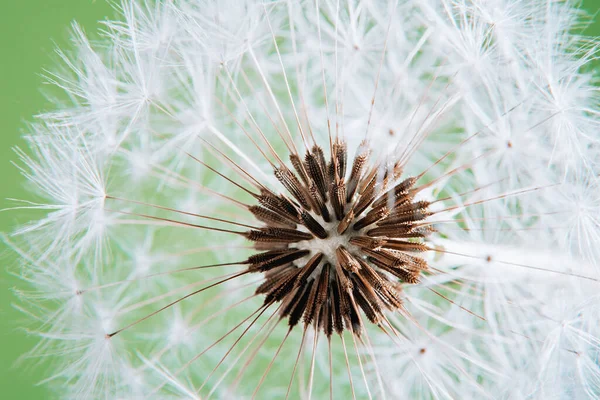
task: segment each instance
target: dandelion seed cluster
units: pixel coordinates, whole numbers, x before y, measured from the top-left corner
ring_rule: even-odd
[[[598,41],[577,34],[585,17],[571,2],[544,0],[304,1],[212,0],[192,1],[124,0],[117,8],[119,18],[104,23],[99,42],[91,43],[76,25],[72,52],[59,52],[64,68],[47,73],[56,109],[38,116],[26,137],[30,148],[17,151],[18,165],[35,193],[12,209],[29,220],[4,238],[18,256],[19,306],[39,324],[27,331],[40,339],[28,357],[47,356],[53,366],[46,381],[61,398],[141,399],[210,398],[581,399],[600,397],[600,286],[599,98],[590,64],[596,57]]]
[[[401,174],[402,167],[398,164],[387,170],[374,166],[367,172],[362,172],[368,165],[368,154],[364,151],[357,154],[346,183],[347,152],[345,143],[336,141],[332,146],[332,158],[328,164],[320,147],[316,145],[306,153],[304,164],[292,156],[292,160],[300,177],[285,167],[276,169],[275,175],[298,203],[264,189],[263,193],[256,196],[263,205],[252,208],[252,213],[267,226],[243,234],[259,248],[266,251],[250,257],[241,264],[250,264],[247,273],[264,272],[267,280],[256,289],[256,294],[265,294],[265,306],[282,301],[281,316],[288,317],[290,327],[296,326],[302,317],[306,327],[313,323],[330,338],[334,331],[341,335],[345,328],[360,336],[362,323],[359,311],[363,312],[370,322],[379,325],[383,322],[382,308],[401,310],[400,285],[386,274],[408,283],[417,283],[420,272],[428,267],[425,261],[408,253],[426,251],[426,245],[409,240],[423,238],[432,232],[431,226],[419,223],[429,215],[427,201],[413,201],[418,189],[413,187],[416,180],[409,177],[387,191],[388,182]],[[384,174],[381,180],[376,176],[380,173]]]

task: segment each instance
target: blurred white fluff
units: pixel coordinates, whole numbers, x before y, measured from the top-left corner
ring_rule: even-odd
[[[419,173],[448,151],[458,149],[428,172],[433,178],[469,163],[464,172],[439,181],[430,193],[446,197],[435,220],[460,219],[461,225],[443,223],[433,245],[446,252],[431,255],[430,264],[446,274],[431,275],[407,291],[407,306],[415,321],[396,316],[391,322],[406,340],[394,342],[376,329],[369,332],[377,362],[363,355],[368,391],[361,387],[361,373],[353,369],[357,395],[409,399],[495,398],[508,399],[580,399],[600,397],[600,298],[596,278],[600,277],[600,145],[599,94],[589,64],[597,58],[598,41],[575,34],[584,17],[573,2],[501,0],[313,1],[123,0],[117,20],[104,22],[100,41],[92,44],[78,26],[74,26],[72,50],[59,53],[64,66],[47,74],[57,109],[39,116],[27,135],[29,150],[17,150],[19,167],[38,198],[17,204],[15,208],[40,209],[47,213],[20,226],[7,240],[18,252],[24,285],[20,307],[35,318],[40,342],[31,355],[48,355],[55,366],[48,377],[63,398],[201,398],[197,391],[235,339],[230,336],[197,360],[193,358],[256,309],[257,302],[241,302],[253,289],[253,278],[225,285],[173,307],[111,339],[106,336],[211,281],[217,275],[208,269],[201,276],[185,268],[243,258],[244,243],[226,236],[136,219],[127,213],[162,215],[148,203],[208,215],[237,215],[214,192],[237,198],[241,193],[197,164],[186,153],[206,158],[204,138],[271,188],[271,170],[243,133],[260,125],[279,151],[285,150],[276,133],[288,134],[286,121],[297,146],[301,142],[295,119],[325,142],[329,126],[347,139],[351,156],[369,129],[372,147],[382,156],[400,157],[422,129],[429,132],[408,163],[408,173]],[[249,396],[285,333],[277,331],[255,355],[261,367],[249,372],[250,390],[235,377],[244,359],[226,377],[223,368],[212,378],[220,382],[204,389],[221,398]],[[283,399],[300,338],[292,338],[297,347],[281,355],[261,394]],[[335,350],[334,393],[350,395],[343,351]],[[464,209],[454,207],[512,192],[516,195]],[[314,399],[327,397],[327,386],[315,384]],[[292,396],[309,397],[302,386]],[[443,292],[451,304],[429,289]],[[273,44],[272,29],[277,39],[279,56]],[[286,78],[295,103],[290,102]]]

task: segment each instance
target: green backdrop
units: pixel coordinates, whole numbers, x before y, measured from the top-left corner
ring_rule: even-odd
[[[97,22],[113,15],[114,11],[105,0],[4,0],[0,10],[0,128],[0,209],[8,207],[7,197],[26,198],[26,193],[23,188],[23,179],[9,161],[15,158],[11,148],[22,143],[20,136],[25,124],[36,113],[46,108],[51,108],[41,93],[42,79],[39,75],[45,67],[51,67],[56,59],[54,52],[55,46],[68,46],[70,22],[76,19],[88,33],[93,33],[98,26]],[[17,329],[27,319],[11,306],[14,297],[9,288],[17,284],[17,280],[5,273],[11,257],[2,257],[6,250],[0,246],[0,386],[3,399],[33,399],[48,398],[48,393],[35,383],[44,377],[43,368],[34,368],[30,365],[15,365],[15,359],[33,346],[33,341]],[[0,212],[0,231],[11,231],[15,222],[14,214]],[[600,0],[586,0],[583,7],[592,13],[599,13]],[[600,23],[596,14],[594,22],[585,32],[590,35],[600,35]]]
[[[12,147],[24,144],[20,137],[27,121],[40,110],[52,108],[41,93],[43,79],[40,75],[45,67],[53,67],[57,59],[54,50],[57,45],[63,47],[68,46],[71,21],[77,20],[87,32],[94,32],[98,26],[97,22],[115,14],[110,5],[104,0],[3,0],[0,9],[0,198],[0,209],[11,206],[6,197],[25,198],[24,181],[10,161],[15,159]],[[36,385],[45,375],[43,368],[34,367],[30,362],[15,365],[15,360],[35,343],[17,328],[27,323],[27,319],[11,305],[15,297],[9,289],[18,284],[17,279],[5,273],[13,257],[4,257],[5,249],[0,247],[0,395],[2,399],[21,400],[50,398],[44,387]],[[15,213],[0,212],[0,231],[11,231],[15,223]]]

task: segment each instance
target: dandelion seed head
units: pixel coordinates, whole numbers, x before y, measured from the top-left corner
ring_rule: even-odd
[[[537,1],[277,1],[123,1],[116,9],[120,16],[102,24],[100,41],[91,43],[81,28],[74,24],[72,50],[58,53],[63,66],[44,73],[59,91],[51,99],[56,108],[38,116],[27,137],[28,150],[17,150],[18,166],[33,190],[33,199],[16,204],[15,212],[43,212],[2,238],[15,250],[24,287],[17,290],[22,309],[39,327],[27,331],[41,338],[31,355],[47,355],[54,363],[47,383],[56,385],[62,397],[83,398],[489,398],[594,398],[600,393],[598,297],[598,95],[590,68],[598,42],[575,33],[583,16],[570,2]]]

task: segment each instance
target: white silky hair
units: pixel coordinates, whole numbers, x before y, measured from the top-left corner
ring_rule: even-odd
[[[332,376],[334,397],[447,399],[458,398],[595,398],[600,395],[599,269],[600,265],[599,97],[589,65],[597,56],[598,41],[575,34],[585,16],[570,1],[464,0],[168,1],[124,0],[117,8],[119,17],[103,23],[99,42],[90,42],[80,27],[73,26],[73,48],[58,52],[63,65],[45,74],[60,94],[53,93],[54,110],[41,114],[29,128],[28,149],[17,150],[17,164],[32,189],[32,198],[17,202],[12,212],[41,209],[45,214],[27,221],[4,239],[15,249],[23,282],[20,307],[39,325],[29,331],[41,340],[29,356],[47,355],[54,367],[46,382],[54,385],[62,398],[251,398],[256,387],[259,398],[284,398],[301,347],[291,398],[326,398]],[[328,361],[327,341],[311,334],[286,336],[271,308],[254,324],[262,299],[251,296],[260,279],[245,275],[179,301],[186,296],[241,271],[239,267],[196,269],[204,265],[242,261],[249,253],[248,244],[238,236],[191,227],[205,222],[209,228],[232,228],[197,216],[223,217],[242,225],[257,223],[239,202],[250,203],[250,196],[226,179],[251,188],[254,179],[277,193],[283,191],[266,159],[274,160],[266,143],[286,162],[289,148],[302,150],[313,135],[327,152],[331,136],[345,138],[351,158],[366,137],[377,159],[406,160],[405,172],[435,181],[421,196],[435,201],[437,234],[431,239],[428,261],[434,269],[419,284],[405,289],[406,314],[392,314],[387,332],[371,327],[359,343],[349,336],[336,342]],[[258,384],[283,340],[288,340],[263,383]],[[198,163],[210,164],[222,177]],[[235,351],[221,362],[234,343]],[[247,335],[235,342],[247,325]]]

